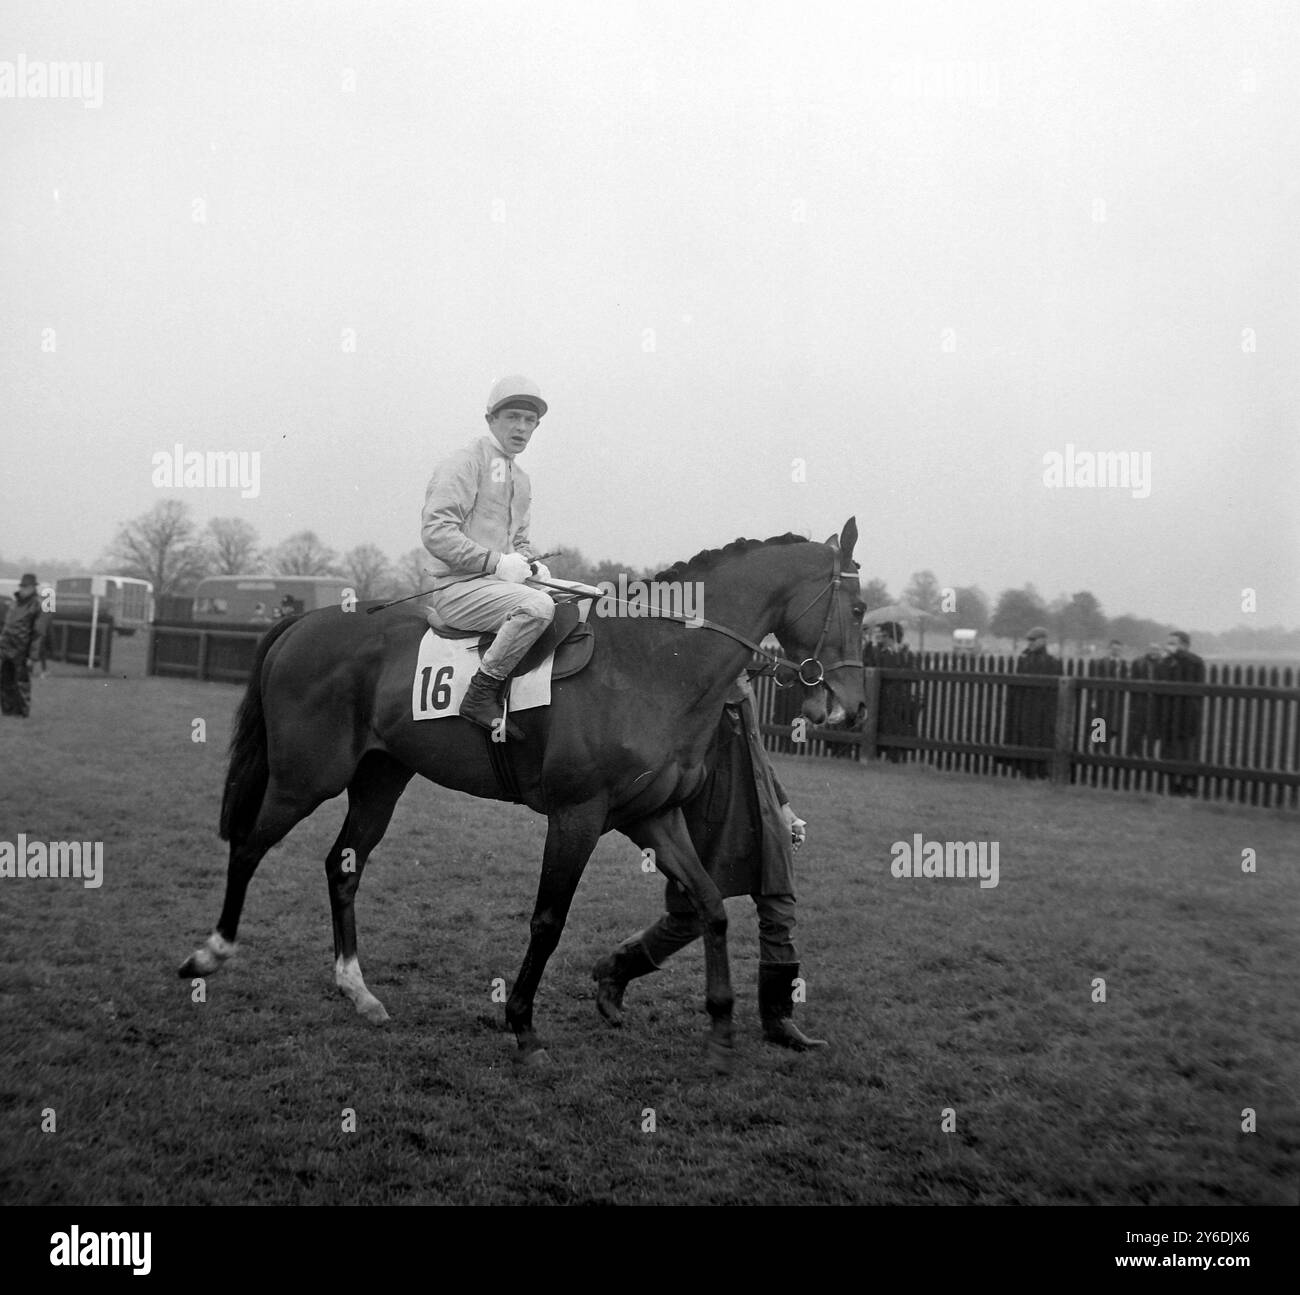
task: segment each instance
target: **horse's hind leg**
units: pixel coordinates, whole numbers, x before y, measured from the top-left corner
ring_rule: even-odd
[[[348,788],[349,808],[345,822],[326,860],[334,934],[335,980],[339,991],[352,1001],[358,1013],[371,1024],[380,1025],[389,1019],[387,1011],[365,985],[357,955],[354,901],[366,859],[385,833],[396,804],[413,773],[385,754],[375,751],[363,758]]]
[[[236,951],[237,929],[249,884],[261,860],[270,849],[281,841],[295,825],[310,814],[322,802],[320,797],[305,798],[281,789],[272,781],[268,786],[252,829],[243,840],[231,840],[226,889],[222,910],[215,929],[203,944],[191,954],[178,970],[181,977],[212,976]]]
[[[659,869],[675,878],[686,890],[696,908],[701,923],[705,954],[706,982],[706,1007],[711,1019],[708,1052],[711,1065],[718,1073],[727,1073],[732,1066],[734,993],[731,985],[727,944],[727,916],[720,892],[700,862],[690,837],[682,811],[678,808],[643,819],[621,830],[641,848],[654,848]]]

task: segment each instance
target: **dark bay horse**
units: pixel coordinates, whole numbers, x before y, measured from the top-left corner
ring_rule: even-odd
[[[671,567],[656,580],[695,584],[703,627],[652,617],[590,616],[596,638],[592,660],[583,672],[553,683],[551,706],[512,713],[525,738],[505,743],[522,801],[549,820],[529,945],[505,1009],[524,1062],[537,1065],[550,1060],[533,1027],[533,1002],[546,962],[558,943],[578,882],[601,834],[616,829],[653,854],[657,868],[682,883],[703,920],[711,1060],[725,1070],[732,1045],[732,994],[727,957],[725,908],[691,844],[680,807],[701,787],[725,695],[763,637],[774,632],[805,695],[804,713],[813,724],[825,722],[828,705],[855,714],[864,701],[859,644],[862,611],[853,553],[858,528],[851,518],[840,535],[818,544],[793,535],[730,544]],[[410,694],[424,618],[408,608],[367,615],[326,608],[277,624],[264,636],[236,722],[220,819],[221,836],[230,843],[225,900],[215,930],[179,969],[182,977],[212,975],[232,953],[248,885],[264,854],[323,802],[348,791],[347,817],[325,861],[334,931],[336,985],[371,1024],[388,1020],[384,1007],[365,985],[357,957],[354,901],[366,859],[382,838],[402,791],[416,773],[447,787],[490,799],[508,799],[491,758],[492,736],[463,719],[413,721]]]

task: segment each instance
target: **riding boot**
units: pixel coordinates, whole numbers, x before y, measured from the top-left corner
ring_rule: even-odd
[[[799,975],[799,963],[775,963],[759,962],[759,1003],[764,1039],[768,1042],[800,1051],[828,1047],[826,1041],[809,1038],[800,1031],[791,1018],[793,1010],[793,982]]]
[[[597,962],[592,971],[592,977],[597,983],[597,1007],[601,1015],[612,1025],[619,1026],[623,1023],[622,1013],[623,995],[630,980],[659,970],[659,965],[652,961],[638,935]]]
[[[494,734],[498,731],[504,716],[501,694],[505,681],[497,679],[479,669],[469,683],[458,714]],[[506,719],[505,733],[510,739],[519,740],[523,738],[523,732],[512,720]]]

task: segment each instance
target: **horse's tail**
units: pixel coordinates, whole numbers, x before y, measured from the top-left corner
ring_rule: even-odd
[[[229,748],[229,762],[220,815],[220,839],[241,843],[251,831],[262,803],[269,776],[266,729],[261,688],[261,677],[264,661],[272,646],[289,627],[297,623],[298,617],[288,617],[274,624],[258,644],[247,690],[239,709]]]

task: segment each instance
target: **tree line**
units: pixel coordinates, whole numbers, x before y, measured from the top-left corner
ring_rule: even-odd
[[[419,546],[393,560],[373,543],[363,543],[343,552],[330,548],[313,529],[296,532],[274,546],[264,546],[254,526],[239,518],[213,518],[200,529],[183,500],[162,500],[146,513],[121,525],[97,567],[105,573],[148,579],[157,597],[191,595],[202,578],[221,575],[332,576],[346,579],[360,599],[391,598],[417,592],[428,586],[428,554]],[[574,547],[562,547],[546,564],[558,578],[587,581],[617,580],[620,572],[630,577],[649,575],[609,561],[591,562]]]
[[[1279,625],[1257,628],[1243,624],[1218,635],[1129,613],[1107,617],[1098,598],[1087,589],[1045,600],[1031,583],[1002,591],[993,605],[977,586],[943,586],[931,570],[914,572],[898,598],[892,595],[884,581],[877,579],[863,581],[863,600],[869,610],[901,604],[917,613],[911,623],[923,647],[926,632],[948,633],[963,628],[1018,644],[1034,626],[1045,626],[1060,653],[1084,654],[1117,638],[1131,655],[1141,654],[1151,642],[1163,644],[1172,629],[1183,629],[1193,635],[1198,652],[1300,652],[1300,629],[1287,629]]]
[[[419,546],[393,560],[375,544],[363,543],[341,553],[331,548],[312,529],[296,532],[274,546],[264,546],[255,528],[240,518],[214,518],[200,528],[185,501],[170,499],[120,526],[96,568],[100,572],[149,579],[157,596],[192,594],[200,579],[220,575],[320,575],[346,578],[361,599],[398,597],[427,588],[427,553]],[[893,597],[883,579],[863,577],[862,596],[868,611],[901,603],[912,609],[918,635],[964,629],[1017,642],[1036,624],[1047,627],[1061,652],[1073,647],[1079,654],[1114,637],[1136,652],[1151,642],[1163,642],[1171,628],[1190,629],[1202,650],[1300,651],[1300,629],[1238,627],[1217,635],[1129,614],[1107,618],[1097,597],[1085,590],[1046,601],[1031,584],[1001,592],[993,605],[977,586],[943,586],[931,570],[914,572],[898,598]],[[634,569],[610,560],[591,561],[576,548],[564,545],[547,563],[555,577],[597,584],[620,579],[649,579],[659,567]],[[62,569],[66,564],[47,563],[40,573],[43,580],[80,572]],[[0,573],[19,574],[17,563],[0,561]]]

